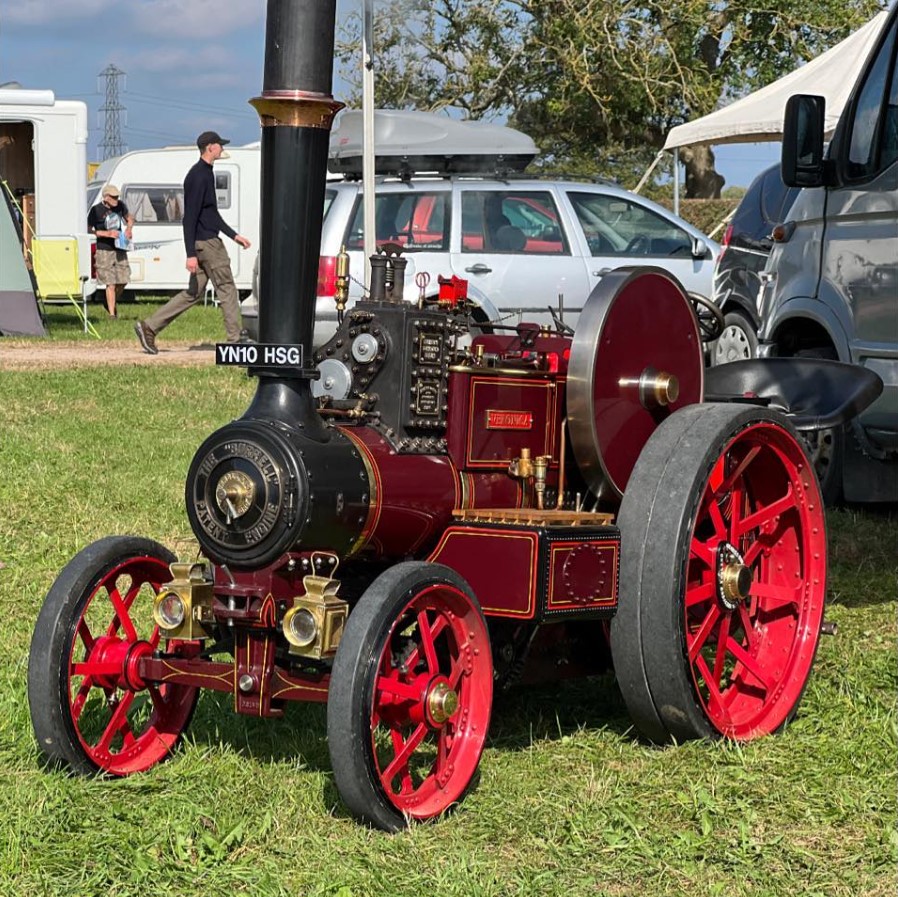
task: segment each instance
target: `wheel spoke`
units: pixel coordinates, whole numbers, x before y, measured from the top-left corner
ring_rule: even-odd
[[[398,775],[402,774],[404,781],[407,776],[409,785],[411,785],[410,771],[408,767],[410,759],[427,734],[428,730],[427,726],[421,722],[403,744],[401,734],[396,730],[392,730],[394,734],[394,745],[395,755],[393,759],[383,771],[381,780],[388,785]],[[398,735],[398,742],[395,740]]]
[[[714,550],[708,542],[703,542],[694,537],[690,542],[690,552],[691,556],[698,560],[713,571],[715,564],[715,559]]]
[[[738,529],[733,532],[734,540],[755,529],[761,529],[776,517],[795,507],[797,502],[793,488],[790,484],[786,495],[780,499],[755,511],[741,519]]]
[[[441,615],[437,619],[432,625],[428,624],[431,645],[435,644],[436,640],[448,623],[445,617]],[[405,662],[408,669],[411,670],[415,668],[419,661],[422,644],[418,643],[410,653]],[[438,672],[438,663],[434,661],[434,665],[429,668],[432,673]],[[420,619],[419,621],[419,632],[420,630]]]
[[[743,628],[747,647],[751,649],[754,639],[754,629],[752,620],[748,610],[744,604],[740,603],[738,611]]]
[[[762,550],[767,546],[766,540],[758,539],[751,544],[743,553],[743,563],[747,566],[751,567],[757,559]]]
[[[394,676],[379,676],[377,682],[376,691],[382,694],[387,694],[392,695],[403,700],[414,701],[420,700],[421,696],[421,689],[416,687],[411,684],[403,682]]]
[[[72,664],[71,671],[72,675],[96,677],[107,676],[116,676],[122,672],[122,664],[119,662],[108,662],[92,661],[88,661]]]
[[[753,446],[746,454],[733,470],[725,478],[719,488],[715,490],[715,495],[724,494],[732,492],[736,481],[742,478],[748,468],[755,459],[761,450],[760,446]]]
[[[716,589],[714,581],[710,581],[687,587],[685,599],[685,604],[686,608],[690,608],[694,606],[705,602],[714,598]]]
[[[746,669],[764,688],[768,692],[773,684],[761,664],[740,645],[734,639],[730,638],[727,645],[728,649],[733,655]]]
[[[716,714],[723,723],[729,722],[730,716],[728,708],[729,704],[714,680],[705,660],[701,654],[696,660],[696,665],[699,670],[707,689],[712,712],[716,709]]]
[[[704,645],[720,615],[720,610],[717,605],[713,605],[691,640],[687,637],[688,656],[690,660],[695,660]]]
[[[72,702],[72,715],[73,721],[77,723],[80,717],[89,694],[94,685],[93,681],[88,677],[83,680]]]
[[[761,605],[764,610],[790,605],[798,609],[802,590],[802,585],[795,586],[779,585],[770,583],[758,582],[752,585],[751,592],[752,597],[758,598]]]
[[[726,658],[727,644],[729,637],[731,617],[728,615],[724,615],[719,628],[717,638],[718,643],[713,674],[714,683],[720,685],[722,677]]]
[[[724,457],[719,457],[709,475],[708,482],[710,489],[711,495],[717,495],[723,483],[725,471]]]
[[[134,626],[131,620],[129,610],[130,602],[125,603],[117,588],[108,591],[109,598],[116,612],[116,614],[110,625],[109,635],[113,635],[117,634],[117,629],[116,620],[123,628],[128,640],[132,642],[137,641],[138,637]]]
[[[728,537],[728,528],[718,502],[712,499],[708,504],[708,513],[714,528],[716,538],[718,542]]]
[[[423,649],[428,671],[432,674],[438,672],[438,662],[434,642],[434,636],[431,630],[431,625],[427,615],[427,609],[422,609],[417,615],[420,643]]]
[[[737,537],[736,532],[740,526],[745,499],[745,494],[743,489],[741,483],[734,483],[730,492],[729,530],[727,536],[727,540],[732,544],[736,544]]]
[[[438,734],[437,743],[437,754],[434,771],[438,776],[445,772],[448,763],[452,745],[454,738],[454,725],[450,720]]]
[[[80,637],[85,648],[85,656],[89,656],[95,642],[95,640],[89,629],[86,619],[82,616],[78,623],[77,632]]]
[[[124,692],[114,711],[104,731],[95,746],[95,750],[110,754],[110,746],[114,737],[129,726],[127,714],[135,693],[131,692]]]
[[[469,671],[461,656],[459,656],[453,662],[447,678],[449,686],[452,690],[457,690],[460,681]]]
[[[409,767],[407,764],[401,773],[399,789],[399,793],[411,793],[414,789]],[[401,751],[404,743],[401,732],[397,729],[391,729],[390,734],[393,747],[394,757]],[[385,781],[389,787],[391,779],[386,779]]]

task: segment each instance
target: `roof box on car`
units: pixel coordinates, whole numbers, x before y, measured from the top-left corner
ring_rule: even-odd
[[[377,110],[374,116],[375,148],[375,170],[377,174],[405,176],[417,173],[455,174],[462,173],[491,173],[523,170],[539,151],[530,137],[513,129],[489,123],[454,120],[443,115],[413,111]],[[342,113],[330,139],[329,170],[351,176],[362,176],[362,112],[351,110]]]

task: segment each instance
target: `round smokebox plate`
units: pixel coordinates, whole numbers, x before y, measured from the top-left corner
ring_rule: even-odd
[[[259,543],[271,533],[280,518],[284,502],[284,485],[282,468],[262,446],[245,439],[230,439],[212,447],[202,459],[196,471],[192,491],[194,512],[202,533],[217,545],[229,548],[245,548]],[[222,496],[232,490],[235,482],[242,484],[241,503],[224,501]]]

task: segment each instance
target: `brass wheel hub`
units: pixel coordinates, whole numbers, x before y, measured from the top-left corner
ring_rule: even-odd
[[[451,718],[458,708],[459,700],[458,695],[449,685],[447,681],[438,681],[430,689],[426,699],[427,711],[430,718],[436,725],[441,726]]]
[[[721,604],[726,611],[733,612],[749,597],[753,579],[752,569],[745,564],[739,552],[732,546],[728,544],[723,544],[718,551],[718,597]]]

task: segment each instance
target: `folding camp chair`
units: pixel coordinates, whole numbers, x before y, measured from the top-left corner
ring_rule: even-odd
[[[31,240],[32,261],[40,299],[42,305],[72,302],[82,321],[85,333],[90,332],[99,339],[99,335],[90,323],[88,317],[88,299],[94,290],[90,275],[90,244],[94,238],[86,235],[42,235]]]

